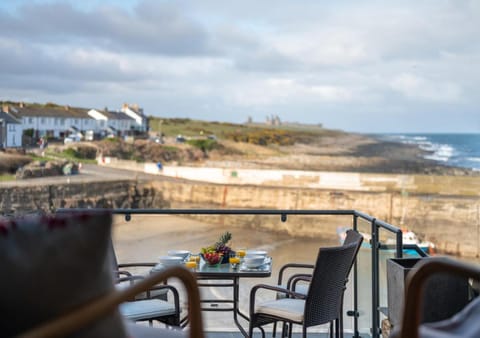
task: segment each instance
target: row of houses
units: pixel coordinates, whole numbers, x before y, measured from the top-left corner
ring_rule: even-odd
[[[131,135],[137,133],[145,133],[148,129],[148,121],[142,109],[137,104],[131,105],[125,103],[119,111],[108,110],[78,108],[67,106],[61,106],[50,104],[42,105],[38,104],[10,103],[3,103],[0,109],[0,148],[21,147],[25,146],[24,141],[27,134],[34,140],[44,138],[63,139],[71,134],[88,140],[97,137],[104,137],[108,135],[117,136]]]

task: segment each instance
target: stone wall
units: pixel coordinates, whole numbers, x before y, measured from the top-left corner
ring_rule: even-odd
[[[104,182],[73,183],[54,185],[34,185],[26,187],[12,187],[0,188],[0,210],[5,214],[17,214],[26,213],[34,211],[47,211],[54,210],[58,208],[81,208],[85,207],[112,208],[165,208],[170,205],[163,199],[162,192],[154,189],[148,184],[144,184],[133,181],[110,181]]]
[[[480,196],[413,193],[404,193],[396,191],[374,192],[285,187],[273,187],[249,185],[232,185],[169,180],[155,180],[150,182],[122,181],[115,181],[21,187],[0,188],[0,210],[7,214],[15,212],[30,212],[34,210],[53,210],[57,208],[83,207],[134,208],[197,208],[258,209],[358,210],[394,225],[412,230],[420,237],[435,244],[439,252],[475,257],[479,257],[480,237]],[[235,217],[217,216],[201,216],[203,221],[225,223],[247,227],[259,227],[287,233],[294,236],[304,236],[328,238],[335,238],[335,229],[340,226],[351,226],[352,218],[348,216],[289,216],[288,222],[282,222],[278,216],[239,216]],[[360,222],[363,231],[369,231],[369,223]]]
[[[156,181],[151,183],[155,190],[162,191],[164,198],[170,202],[173,207],[221,208],[232,209],[240,208],[261,209],[358,210],[397,226],[411,230],[424,240],[433,242],[439,252],[473,257],[479,257],[480,237],[480,197],[434,194],[406,194],[399,192],[369,192],[329,190],[300,188],[254,186],[165,181]],[[289,233],[296,236],[332,236],[332,226],[343,226],[351,224],[349,217],[303,217],[295,216],[293,221],[281,222],[278,218],[258,217],[243,217],[237,217],[236,222],[244,223],[243,226],[259,226]],[[367,223],[360,224],[365,231],[369,230]]]

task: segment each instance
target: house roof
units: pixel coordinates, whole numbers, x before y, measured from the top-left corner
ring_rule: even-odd
[[[25,105],[11,106],[9,107],[10,112],[20,118],[23,117],[52,117],[75,118],[90,118],[87,113],[88,109],[72,107],[64,106],[66,107],[32,104],[23,104]]]
[[[6,113],[2,111],[0,111],[0,119],[5,120],[7,123],[12,124],[20,124],[22,123],[15,118],[9,114]]]
[[[123,112],[110,111],[106,110],[96,110],[101,113],[105,116],[110,120],[133,120],[132,118]]]

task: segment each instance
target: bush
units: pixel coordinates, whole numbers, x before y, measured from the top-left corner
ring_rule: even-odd
[[[13,174],[20,168],[26,165],[31,162],[33,162],[31,158],[26,156],[14,155],[0,154],[0,174]]]
[[[187,143],[194,147],[199,149],[206,153],[216,148],[217,144],[218,143],[214,140],[210,139],[196,139],[192,140],[188,140]]]

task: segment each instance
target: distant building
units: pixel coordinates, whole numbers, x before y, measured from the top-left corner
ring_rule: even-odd
[[[145,132],[149,130],[148,121],[147,117],[143,114],[143,109],[138,106],[137,104],[129,105],[128,103],[124,103],[122,106],[121,112],[125,113],[127,115],[131,118],[135,120],[135,124],[133,127],[133,129],[138,131]]]
[[[0,112],[0,148],[11,148],[22,147],[22,139],[23,129],[21,121],[9,114],[9,107],[7,105],[3,106]]]
[[[101,134],[115,136],[122,136],[129,135],[131,131],[135,129],[136,125],[136,121],[125,113],[121,112],[109,111],[107,107],[103,110],[90,109],[87,113],[91,118],[95,119],[96,123],[95,127],[92,131],[96,134]]]

